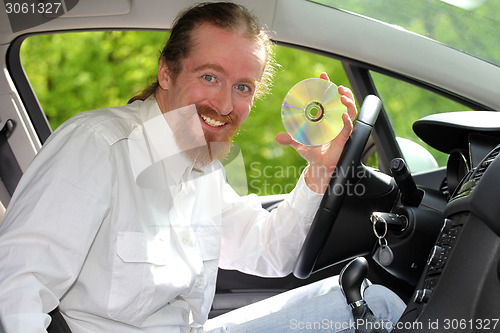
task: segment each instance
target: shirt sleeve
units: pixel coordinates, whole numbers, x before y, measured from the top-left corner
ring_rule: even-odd
[[[111,173],[109,151],[109,144],[96,133],[93,129],[72,123],[63,126],[53,134],[31,164],[19,183],[10,203],[0,229],[0,317],[7,333],[21,332],[25,333],[44,332],[50,322],[49,312],[58,306],[59,300],[71,286],[77,277],[90,247],[109,206]]]
[[[219,265],[223,269],[235,269],[249,274],[272,277],[285,276],[291,273],[301,248],[323,196],[312,191],[305,184],[304,175],[302,174],[294,190],[287,195],[277,208],[270,212],[262,208],[258,197],[253,194],[239,198],[227,185],[225,193],[225,201],[231,201],[230,208],[223,211],[223,223],[221,255]]]

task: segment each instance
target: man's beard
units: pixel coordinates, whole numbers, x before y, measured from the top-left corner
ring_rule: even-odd
[[[190,149],[184,149],[190,146],[191,135],[186,135],[176,136],[176,140],[179,147],[188,158],[190,160],[198,167],[204,167],[216,160],[222,161],[227,155],[231,149],[233,137],[238,133],[240,127],[236,124],[240,124],[238,116],[232,112],[227,115],[221,115],[211,108],[205,105],[198,105],[197,103],[196,108],[199,115],[203,115],[215,120],[225,123],[226,128],[220,133],[216,132],[203,131],[206,143],[205,145]]]

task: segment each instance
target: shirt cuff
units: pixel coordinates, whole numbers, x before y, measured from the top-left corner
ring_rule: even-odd
[[[306,183],[304,177],[304,171],[300,177],[293,191],[289,195],[289,201],[294,210],[300,214],[302,218],[313,219],[319,207],[321,201],[323,197],[323,194],[316,193],[309,188]]]

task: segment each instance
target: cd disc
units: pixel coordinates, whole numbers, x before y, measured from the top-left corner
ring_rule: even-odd
[[[284,98],[281,111],[283,124],[287,133],[291,135],[293,139],[302,144],[310,146],[315,146],[324,144],[335,138],[342,128],[343,124],[342,119],[342,115],[347,109],[341,102],[339,93],[336,85],[327,80],[316,78],[301,81],[293,86]]]

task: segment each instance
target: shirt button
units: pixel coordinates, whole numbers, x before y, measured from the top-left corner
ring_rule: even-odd
[[[184,234],[182,238],[182,242],[185,244],[190,244],[191,240],[191,238],[188,234]]]
[[[197,280],[196,278],[195,285],[198,289],[199,288],[203,286],[203,280],[202,278],[198,278]]]
[[[135,123],[132,127],[132,131],[129,135],[129,138],[134,140],[138,140],[142,138],[141,127],[140,125],[136,124]]]

